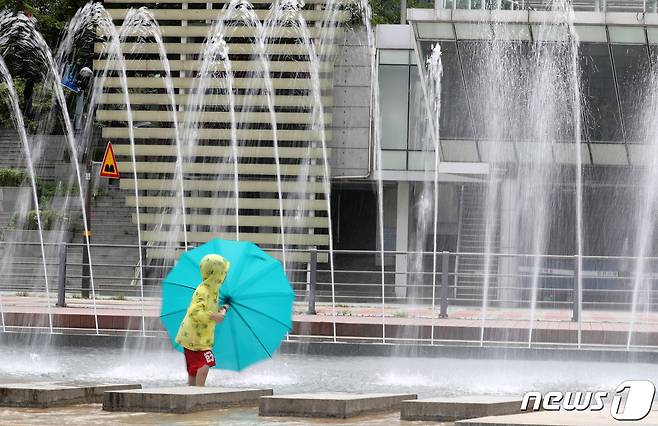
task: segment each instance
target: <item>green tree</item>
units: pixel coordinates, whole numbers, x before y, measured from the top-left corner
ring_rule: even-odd
[[[41,33],[51,49],[55,50],[64,29],[69,21],[75,14],[78,9],[88,2],[88,0],[31,0],[27,1],[19,0],[0,0],[0,10],[5,9],[9,9],[16,13],[21,12],[36,19],[36,28]]]
[[[369,0],[372,12],[372,24],[392,24],[399,23],[400,19],[400,0]]]
[[[46,111],[50,109],[50,94],[38,89],[43,86],[47,68],[41,56],[33,49],[20,42],[20,38],[31,31],[36,30],[41,34],[52,52],[56,51],[57,46],[69,21],[80,7],[87,3],[87,0],[0,0],[0,10],[9,10],[15,14],[22,13],[32,19],[32,23],[21,20],[25,32],[13,31],[4,45],[0,47],[0,52],[14,80],[16,89],[21,99],[21,106],[26,117],[26,124],[31,130],[35,130],[38,125],[38,119],[34,113],[41,107]],[[93,58],[93,37],[82,39],[84,47],[76,52],[76,68],[83,66],[90,66]],[[0,125],[6,126],[10,122],[8,108],[4,105],[0,105]],[[35,94],[39,95],[35,100]]]

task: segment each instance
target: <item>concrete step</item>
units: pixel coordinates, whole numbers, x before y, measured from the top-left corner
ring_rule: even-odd
[[[272,389],[246,389],[203,387],[172,387],[168,388],[155,388],[140,390],[110,391],[105,393],[103,400],[103,411],[153,412],[176,413],[181,414],[205,410],[218,409],[241,405],[257,405],[260,397],[272,395]]]
[[[43,383],[28,383],[6,384],[0,385],[0,406],[39,408],[45,408],[56,406],[79,404],[88,404],[101,402],[104,392],[113,390],[130,389],[139,389],[142,385],[114,384],[87,384],[60,382],[45,382]]]

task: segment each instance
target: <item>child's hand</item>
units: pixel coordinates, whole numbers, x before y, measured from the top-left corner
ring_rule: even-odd
[[[223,321],[224,317],[225,316],[228,309],[228,305],[225,305],[220,308],[218,312],[214,314],[211,314],[211,318],[217,323],[221,323]]]
[[[223,311],[219,311],[219,312],[211,314],[210,316],[216,323],[220,323],[223,321],[225,314],[225,312]]]

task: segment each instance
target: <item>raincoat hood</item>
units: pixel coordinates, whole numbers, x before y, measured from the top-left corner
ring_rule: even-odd
[[[212,291],[217,291],[222,283],[223,283],[226,277],[230,264],[224,257],[216,254],[210,254],[202,258],[200,265],[200,270],[202,278],[202,284],[208,286]]]

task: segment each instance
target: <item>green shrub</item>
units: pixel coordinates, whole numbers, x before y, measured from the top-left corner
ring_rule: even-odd
[[[0,187],[18,187],[24,184],[28,179],[27,172],[24,170],[15,169],[7,168],[0,168]]]
[[[68,225],[68,218],[56,210],[47,209],[40,211],[41,222],[43,231],[46,231],[60,229],[62,225]],[[24,230],[37,230],[39,229],[36,210],[30,210],[27,214],[21,229]],[[16,212],[12,217],[7,227],[9,229],[17,229],[20,219],[20,215]]]
[[[72,186],[69,188],[65,187],[61,182],[58,183],[47,181],[38,180],[37,185],[37,191],[40,199],[49,199],[55,196],[64,196],[68,195],[71,196],[78,195],[79,191],[77,185]]]

